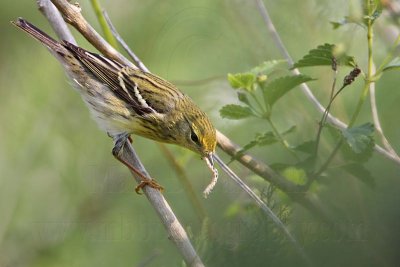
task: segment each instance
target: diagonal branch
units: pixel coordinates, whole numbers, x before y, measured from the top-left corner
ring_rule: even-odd
[[[175,215],[167,202],[159,191],[149,187],[145,187],[143,190],[150,203],[154,208],[156,212],[167,231],[169,239],[174,243],[187,265],[199,267],[204,266],[200,258],[191,243],[187,234]],[[51,15],[50,14],[58,12],[50,2],[50,0],[39,0],[38,3],[40,9],[45,15],[47,17],[51,16],[52,20],[48,20],[59,36],[69,36],[68,39],[75,42],[72,36],[69,32],[62,17],[55,14]],[[129,142],[125,142],[123,149],[122,159],[141,171],[143,175],[150,177],[133,148]],[[65,7],[70,4],[64,1],[52,1],[58,3],[65,2],[61,6]],[[136,180],[140,182],[141,178],[132,173]],[[121,58],[118,52],[117,58]],[[85,25],[81,21],[80,25]]]
[[[259,10],[269,32],[272,39],[274,40],[275,44],[279,49],[284,57],[288,62],[291,67],[294,63],[294,62],[276,30],[274,25],[270,17],[267,9],[262,0],[256,0],[256,3]],[[307,85],[303,83],[301,86],[301,89],[306,96],[314,105],[320,113],[324,113],[326,109],[318,100]],[[374,150],[389,159],[400,165],[400,159],[395,152],[394,155],[392,152],[378,145],[374,145]],[[327,120],[340,129],[344,129],[348,127],[348,125],[344,123],[337,118],[328,113],[327,116]],[[294,69],[292,73],[300,74],[299,69]]]

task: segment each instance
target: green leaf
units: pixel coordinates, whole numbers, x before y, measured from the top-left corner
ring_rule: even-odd
[[[278,100],[292,89],[301,84],[302,83],[307,82],[313,80],[311,77],[303,75],[297,75],[295,76],[287,76],[276,79],[262,87],[264,98],[265,104],[271,107],[276,103],[277,99]]]
[[[230,162],[231,162],[241,156],[247,151],[252,148],[256,146],[265,146],[273,144],[279,141],[277,137],[275,137],[274,133],[270,131],[263,133],[258,133],[256,134],[254,139],[245,145],[244,145],[242,149],[237,152],[236,155],[231,158]],[[279,134],[282,136],[285,136],[295,131],[296,129],[296,125],[292,126],[287,130]]]
[[[371,188],[375,188],[375,179],[371,174],[363,165],[356,163],[350,163],[352,164],[348,164],[342,167],[345,170],[353,176],[357,178]]]
[[[348,17],[344,17],[344,18],[338,21],[330,21],[330,23],[332,26],[334,30],[335,30],[349,23]]]
[[[333,44],[326,44],[319,46],[315,49],[310,50],[308,54],[306,55],[296,63],[293,66],[293,68],[297,68],[315,66],[332,66],[332,60],[335,56],[337,63],[337,65],[354,67],[357,65],[353,57],[349,56],[344,53],[339,53],[337,47]]]
[[[283,66],[287,65],[287,61],[285,60],[272,60],[270,61],[266,61],[251,70],[250,72],[258,76],[261,75],[268,75],[278,67],[282,65]]]
[[[254,89],[254,84],[256,80],[256,76],[252,73],[246,73],[230,74],[229,72],[228,76],[228,80],[231,86],[236,89],[244,89],[248,91],[253,91]]]
[[[244,145],[242,149],[237,152],[236,156],[232,157],[231,161],[232,161],[244,154],[243,153],[256,146],[264,146],[276,143],[278,140],[274,135],[272,132],[268,132],[261,134],[262,133],[257,133],[254,140],[251,141],[245,145]]]
[[[343,136],[347,143],[350,147],[355,153],[361,153],[374,143],[373,135],[374,131],[374,125],[371,123],[366,123],[362,125],[357,127],[349,128],[341,130]]]
[[[287,168],[281,172],[281,175],[285,177],[289,180],[298,185],[301,185],[306,183],[307,181],[307,175],[304,169],[293,167],[289,167]]]
[[[314,140],[309,140],[311,141],[307,141],[293,148],[294,150],[302,152],[306,154],[314,155],[313,154],[315,153],[315,149],[316,143]]]
[[[383,70],[384,71],[396,69],[400,68],[400,57],[396,57],[392,60],[391,60]]]
[[[343,157],[348,161],[354,162],[358,162],[360,163],[368,161],[371,157],[373,153],[374,149],[374,141],[372,138],[372,140],[361,153],[356,153],[346,140],[345,144],[340,148],[340,152]],[[334,141],[336,142],[343,138],[343,130],[337,128],[330,124],[326,124],[325,127],[326,127],[333,138]]]
[[[247,107],[239,105],[234,104],[230,104],[225,106],[220,109],[220,115],[222,118],[233,119],[241,119],[252,116],[256,116],[255,115],[251,109]]]

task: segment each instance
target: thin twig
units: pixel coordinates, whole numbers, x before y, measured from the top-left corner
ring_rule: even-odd
[[[333,80],[331,88],[330,99],[328,104],[318,125],[318,128],[317,135],[315,143],[315,150],[314,154],[315,162],[316,164],[318,157],[318,153],[320,142],[320,141],[322,130],[326,122],[327,116],[330,112],[330,108],[333,101],[334,95],[337,79],[337,72],[338,74],[336,60],[334,57],[332,60]]]
[[[49,22],[55,33],[56,33],[60,40],[65,40],[75,45],[77,44],[75,39],[70,31],[68,27],[64,22],[62,17],[60,13],[57,9],[51,2],[50,0],[38,0],[37,3],[39,9]],[[59,23],[61,21],[64,23]]]
[[[294,62],[276,30],[274,25],[262,0],[255,0],[262,17],[270,33],[270,35],[286,60],[291,67],[294,63]],[[303,92],[306,96],[315,106],[320,113],[324,113],[325,108],[318,100],[307,85],[303,83],[300,87]],[[375,151],[381,154],[387,158],[391,160],[400,165],[400,158],[396,155],[378,145],[374,146]],[[348,126],[337,118],[328,113],[327,120],[338,128],[343,129],[347,128]],[[294,69],[293,73],[297,75],[300,74],[299,69]]]
[[[374,126],[381,139],[383,146],[394,155],[399,156],[390,144],[383,132],[380,121],[377,108],[376,100],[375,87],[375,83],[372,83],[369,88],[370,92],[370,102],[372,117],[374,122]],[[374,72],[375,70],[375,66],[373,66]]]
[[[101,27],[103,31],[105,38],[109,44],[115,48],[117,48],[117,43],[110,29],[107,25],[105,18],[102,13],[102,9],[98,0],[91,0],[92,7],[95,12],[96,16]]]
[[[154,208],[160,219],[167,231],[169,239],[171,240],[181,254],[184,260],[188,266],[196,266],[200,267],[204,265],[192,245],[187,234],[182,225],[181,225],[167,202],[159,191],[149,187],[145,187],[143,190],[150,203]],[[134,150],[129,142],[125,142],[123,150],[122,159],[139,169],[143,175],[150,177]],[[49,22],[52,24],[65,24],[60,15],[60,20],[53,20]],[[53,25],[54,29],[58,29],[59,32],[66,28],[58,25]],[[61,2],[64,7],[69,4],[63,0],[58,1],[54,0],[53,2]],[[132,173],[136,180],[140,183],[141,179],[134,173]],[[45,13],[54,12],[54,10],[48,9]],[[41,5],[44,10],[45,8],[51,5]],[[66,34],[58,32],[59,35]],[[76,19],[79,19],[77,15]],[[77,22],[76,24],[81,22]]]
[[[102,12],[105,19],[113,35],[121,45],[124,49],[127,52],[134,62],[139,68],[140,69],[146,72],[149,72],[148,68],[146,67],[137,55],[133,52],[120,35],[114,26],[105,10],[102,11]]]
[[[310,259],[308,257],[305,253],[303,249],[298,242],[292,235],[287,228],[283,223],[275,214],[264,202],[261,198],[256,195],[234,172],[223,162],[223,160],[216,155],[214,155],[214,158],[225,172],[229,174],[230,177],[254,200],[258,207],[259,207],[266,213],[268,217],[272,219],[275,224],[279,226],[280,229],[290,241],[295,246],[296,250],[303,259],[309,265],[311,265]]]

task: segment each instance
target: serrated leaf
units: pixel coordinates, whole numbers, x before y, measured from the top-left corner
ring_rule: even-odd
[[[236,74],[228,74],[228,80],[231,86],[236,89],[246,89],[244,90],[250,91],[254,90],[254,84],[256,80],[256,76],[252,73],[238,73]]]
[[[345,170],[353,176],[357,178],[371,188],[375,188],[375,179],[369,171],[363,165],[355,163],[351,163],[353,164],[349,164],[342,167]]]
[[[262,133],[258,133],[256,134],[254,139],[245,145],[244,145],[242,149],[237,152],[236,156],[232,157],[231,160],[232,161],[244,154],[243,153],[256,146],[265,146],[273,144],[279,141],[277,137],[275,136],[273,132],[269,131],[268,132]],[[287,130],[279,134],[282,136],[284,136],[289,134],[295,131],[297,127],[295,126],[296,125],[292,126]]]
[[[315,151],[316,142],[313,140],[309,140],[311,141],[307,141],[293,148],[294,150],[302,152],[308,154],[313,155]]]
[[[374,131],[374,125],[371,123],[366,123],[362,125],[361,126],[349,128],[341,130],[343,136],[347,143],[350,147],[355,153],[361,153],[367,149],[370,145],[374,143],[373,135]]]
[[[396,69],[400,68],[400,57],[396,57],[392,60],[391,60],[383,70],[384,71]]]
[[[356,153],[350,146],[347,141],[344,143],[340,149],[340,154],[348,161],[361,163],[365,162],[369,160],[373,154],[374,148],[374,141],[372,138],[372,142],[368,143],[368,144],[362,153]],[[344,139],[342,131],[344,130],[339,129],[328,123],[325,126],[335,142],[336,142],[342,138]]]
[[[347,142],[341,147],[340,152],[342,156],[343,156],[346,161],[351,162],[363,163],[368,161],[372,156],[374,151],[374,142],[371,142],[366,148],[363,152],[359,153],[354,152],[354,150],[350,147],[348,143]]]
[[[298,75],[294,76],[287,76],[276,79],[267,84],[262,87],[265,104],[271,107],[283,96],[291,90],[302,83],[314,80],[310,77],[305,75]]]
[[[301,59],[293,65],[293,68],[297,68],[315,66],[332,66],[332,58],[336,57],[337,65],[354,67],[357,65],[353,57],[349,56],[344,53],[341,53],[337,56],[335,50],[336,46],[333,44],[329,44],[328,43],[319,46],[315,49],[310,50],[307,55],[306,55]]]
[[[248,107],[243,106],[234,104],[230,104],[225,106],[220,109],[220,115],[222,118],[233,119],[241,119],[249,117],[254,115],[253,111]]]

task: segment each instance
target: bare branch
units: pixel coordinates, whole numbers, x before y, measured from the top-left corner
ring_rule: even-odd
[[[138,68],[134,65],[115,49],[98,34],[90,24],[88,24],[84,17],[81,14],[81,9],[77,4],[73,5],[69,3],[65,0],[51,0],[52,2],[62,14],[66,22],[73,26],[75,28],[82,34],[84,35],[87,40],[97,48],[100,52],[108,57],[117,61],[133,68],[137,69]]]
[[[132,59],[134,62],[142,71],[149,72],[149,70],[140,59],[130,48],[126,43],[122,37],[120,35],[112,23],[106,11],[104,10],[102,11],[103,15],[113,35]]]
[[[68,27],[64,22],[61,15],[58,11],[56,7],[52,4],[50,0],[38,0],[37,3],[39,9],[49,22],[55,33],[56,33],[60,40],[65,40],[75,45],[77,44],[72,34],[68,28]],[[59,22],[62,21],[62,23]]]
[[[291,67],[294,64],[293,60],[287,50],[285,46],[281,40],[279,35],[276,30],[274,25],[262,0],[256,0],[257,6],[268,29],[272,38],[284,57],[288,62]],[[301,86],[301,89],[306,96],[314,105],[320,113],[324,113],[326,109],[318,100],[311,91],[307,85],[303,83]],[[378,145],[374,146],[375,151],[381,154],[387,158],[391,160],[400,165],[400,158],[396,155]],[[348,126],[337,118],[328,113],[327,120],[337,127],[343,129],[347,128]],[[300,74],[299,69],[294,69],[293,73],[297,75]]]
[[[150,203],[154,208],[160,219],[167,231],[169,238],[178,249],[187,265],[192,266],[200,267],[204,265],[194,249],[189,239],[187,234],[161,193],[159,191],[149,187],[145,187],[143,190]],[[145,176],[150,177],[134,150],[129,142],[126,142],[124,146],[121,158],[139,170]],[[61,16],[54,15],[52,20],[49,21],[60,36],[65,36],[69,34],[63,31],[67,28]],[[40,0],[38,3],[41,9],[44,14],[49,14],[52,12],[58,13],[58,11],[52,7],[48,0]],[[133,172],[133,175],[139,183],[142,179],[134,174]],[[64,2],[69,4],[64,1],[53,1],[56,2]],[[82,24],[80,21],[75,24]],[[78,15],[75,19],[79,19]]]

